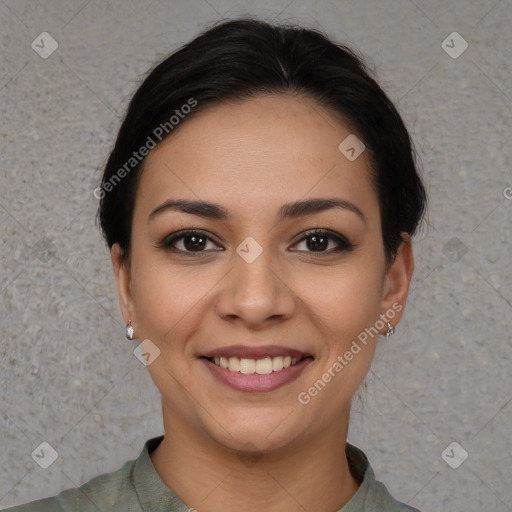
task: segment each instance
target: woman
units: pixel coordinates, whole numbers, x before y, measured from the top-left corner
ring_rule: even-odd
[[[161,394],[165,434],[147,441],[139,457],[113,473],[99,476],[80,487],[9,511],[240,511],[396,511],[417,510],[395,500],[376,478],[364,452],[346,442],[351,399],[368,372],[379,335],[391,336],[402,317],[414,266],[411,240],[425,208],[425,191],[416,170],[410,138],[397,111],[354,53],[314,31],[244,19],[216,24],[154,68],[133,97],[95,195],[100,198],[99,218],[111,254],[127,338],[141,340],[139,354]]]

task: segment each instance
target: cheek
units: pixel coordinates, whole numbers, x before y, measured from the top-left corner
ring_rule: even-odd
[[[299,294],[307,306],[320,321],[318,325],[323,325],[331,340],[334,336],[339,344],[357,336],[364,329],[375,323],[380,312],[381,290],[381,282],[380,275],[375,267],[347,265],[346,267],[323,269],[323,272],[308,273],[304,272],[300,278]]]
[[[373,337],[368,336],[365,330],[374,325],[380,314],[381,275],[377,265],[369,266],[364,264],[365,257],[363,256],[346,265],[312,273],[303,273],[300,282],[300,292],[309,311],[309,320],[314,322],[320,338],[317,345],[320,350],[317,369],[309,380],[304,382],[299,391],[298,401],[305,406],[302,410],[314,423],[316,429],[320,430],[333,421],[333,416],[342,416],[346,411],[354,394],[363,381],[370,367],[373,358],[377,336]]]
[[[203,301],[207,301],[219,279],[218,272],[205,271],[206,267],[200,265],[195,269],[190,266],[182,266],[158,263],[151,264],[149,255],[146,259],[142,253],[140,258],[134,258],[132,278],[132,293],[137,319],[140,334],[148,338],[158,340],[162,343],[169,339],[180,340],[178,333],[187,325],[198,320],[195,317],[200,309]]]
[[[150,255],[133,255],[132,266],[132,295],[137,316],[137,324],[140,335],[152,339],[179,339],[178,333],[198,323],[197,315],[204,315],[204,307],[211,307],[212,296],[222,287],[222,277],[230,270],[211,263],[182,266],[158,263],[150,264]],[[357,264],[352,263],[336,267],[316,266],[312,264],[288,269],[284,278],[293,294],[299,299],[296,314],[302,307],[304,313],[324,334],[326,340],[343,341],[355,337],[367,327],[374,324],[380,310],[380,283],[377,265],[365,265],[362,257]]]
[[[332,269],[322,276],[317,272],[313,279],[311,275],[301,278],[302,298],[311,312],[310,319],[314,322],[323,339],[319,344],[321,363],[316,377],[325,382],[332,382],[327,392],[322,392],[323,400],[331,401],[340,407],[349,399],[359,386],[367,373],[373,357],[375,346],[378,336],[371,329],[379,318],[381,302],[381,275],[378,270],[378,265],[371,266],[363,265],[347,265],[336,270]]]

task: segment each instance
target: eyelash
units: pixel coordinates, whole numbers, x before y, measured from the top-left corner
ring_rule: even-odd
[[[315,228],[304,233],[305,236],[295,243],[296,245],[314,236],[322,236],[337,241],[338,247],[327,251],[297,251],[300,252],[307,252],[321,256],[323,255],[330,255],[346,251],[348,252],[354,249],[357,245],[350,242],[341,235],[335,234],[328,230]],[[197,257],[208,251],[191,251],[174,248],[173,244],[180,240],[190,236],[200,236],[205,238],[209,241],[216,242],[204,232],[199,230],[183,230],[165,237],[157,246],[158,248],[177,253],[189,255]]]

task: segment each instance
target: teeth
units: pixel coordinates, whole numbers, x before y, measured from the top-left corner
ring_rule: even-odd
[[[239,370],[242,373],[246,374],[250,374],[255,373],[256,367],[256,361],[251,359],[246,359],[242,358],[244,359],[240,359]]]
[[[251,374],[255,373],[260,375],[273,373],[271,371],[279,371],[297,363],[300,359],[287,356],[278,356],[276,357],[266,357],[258,360],[245,358],[231,357],[214,357],[213,360],[216,365],[222,368],[227,368],[231,371],[246,374]]]
[[[240,359],[236,357],[232,357],[228,359],[228,367],[230,371],[239,371],[240,361]]]
[[[255,364],[255,372],[259,374],[267,374],[272,373],[273,369],[273,365],[272,358],[268,357],[266,358],[257,360]]]
[[[284,366],[283,363],[283,357],[279,356],[272,359],[272,361],[273,371],[277,371],[282,370]]]

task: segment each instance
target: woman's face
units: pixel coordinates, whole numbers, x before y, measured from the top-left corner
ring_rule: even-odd
[[[273,449],[347,426],[350,401],[368,371],[377,341],[376,330],[385,334],[387,318],[396,326],[404,306],[413,265],[409,240],[402,245],[393,264],[386,268],[378,200],[370,178],[369,162],[365,151],[354,160],[350,149],[344,155],[338,147],[352,132],[310,99],[276,94],[212,107],[185,122],[148,156],[136,196],[132,230],[131,261],[121,265],[119,245],[113,247],[112,254],[124,319],[131,319],[136,336],[161,352],[147,368],[162,396],[164,418],[181,425],[191,434],[206,436],[229,448],[239,449],[249,444],[260,450]],[[169,201],[193,201],[187,212],[165,203]],[[174,238],[180,230],[197,230],[201,232]],[[320,203],[324,200],[338,201],[339,207]],[[316,228],[322,233],[310,234]]]

